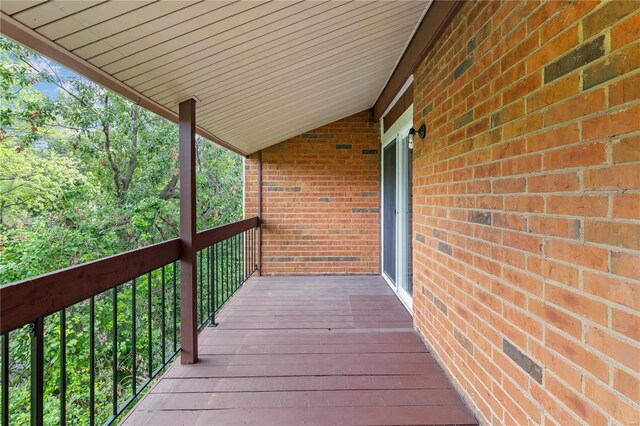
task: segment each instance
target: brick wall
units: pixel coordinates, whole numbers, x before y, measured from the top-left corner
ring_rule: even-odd
[[[640,423],[640,150],[640,2],[495,2],[467,2],[414,75],[414,125],[426,123],[428,136],[414,150],[414,323],[483,422],[512,424],[543,423],[566,424]]]
[[[379,274],[380,245],[379,222],[380,182],[380,127],[371,121],[370,113],[365,111],[306,133],[263,150],[263,274],[271,275],[302,274]],[[257,153],[245,162],[245,215],[254,216],[257,210]]]

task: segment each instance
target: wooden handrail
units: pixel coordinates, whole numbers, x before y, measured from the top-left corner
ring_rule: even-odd
[[[175,261],[180,258],[181,246],[179,239],[173,239],[161,243],[123,253],[27,279],[0,287],[0,335],[32,322],[38,318],[55,312],[99,294],[123,283]]]
[[[0,335],[32,322],[38,318],[61,310],[170,263],[179,260],[181,255],[181,241],[177,238],[153,245],[30,278],[0,287]],[[196,250],[200,250],[221,241],[245,231],[259,226],[258,216],[213,228],[197,233],[195,242]]]
[[[200,250],[250,229],[255,228],[259,226],[259,220],[257,216],[250,218],[216,227],[197,233],[195,243],[196,250]]]

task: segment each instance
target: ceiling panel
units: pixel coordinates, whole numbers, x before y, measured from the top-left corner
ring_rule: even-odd
[[[0,4],[3,19],[45,38],[79,63],[123,87],[133,89],[124,91],[131,98],[147,100],[158,105],[160,109],[177,112],[177,102],[197,96],[197,119],[200,129],[226,142],[239,152],[248,154],[320,126],[372,107],[429,4],[431,0],[334,2],[330,1],[112,1],[86,0],[41,2],[4,0]],[[42,43],[34,43],[35,47],[43,53]]]

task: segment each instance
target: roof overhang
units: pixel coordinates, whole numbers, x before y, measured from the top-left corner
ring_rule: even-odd
[[[97,83],[174,122],[178,121],[178,102],[190,98],[199,98],[197,117],[199,134],[242,155],[247,155],[294,136],[360,111],[382,104],[398,79],[397,70],[406,70],[407,53],[415,63],[415,45],[420,45],[421,29],[433,10],[438,10],[450,2],[425,0],[406,2],[375,1],[371,2],[205,2],[187,1],[175,2],[82,0],[78,1],[4,0],[0,4],[0,29],[3,34]]]

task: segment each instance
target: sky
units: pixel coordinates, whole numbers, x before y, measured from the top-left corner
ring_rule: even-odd
[[[49,83],[45,82],[41,82],[34,85],[36,89],[37,89],[48,97],[50,98],[54,98],[57,96],[59,89],[56,85]],[[58,74],[65,80],[70,77],[75,77],[81,79],[85,78],[69,70],[54,62],[53,63],[56,67]]]

